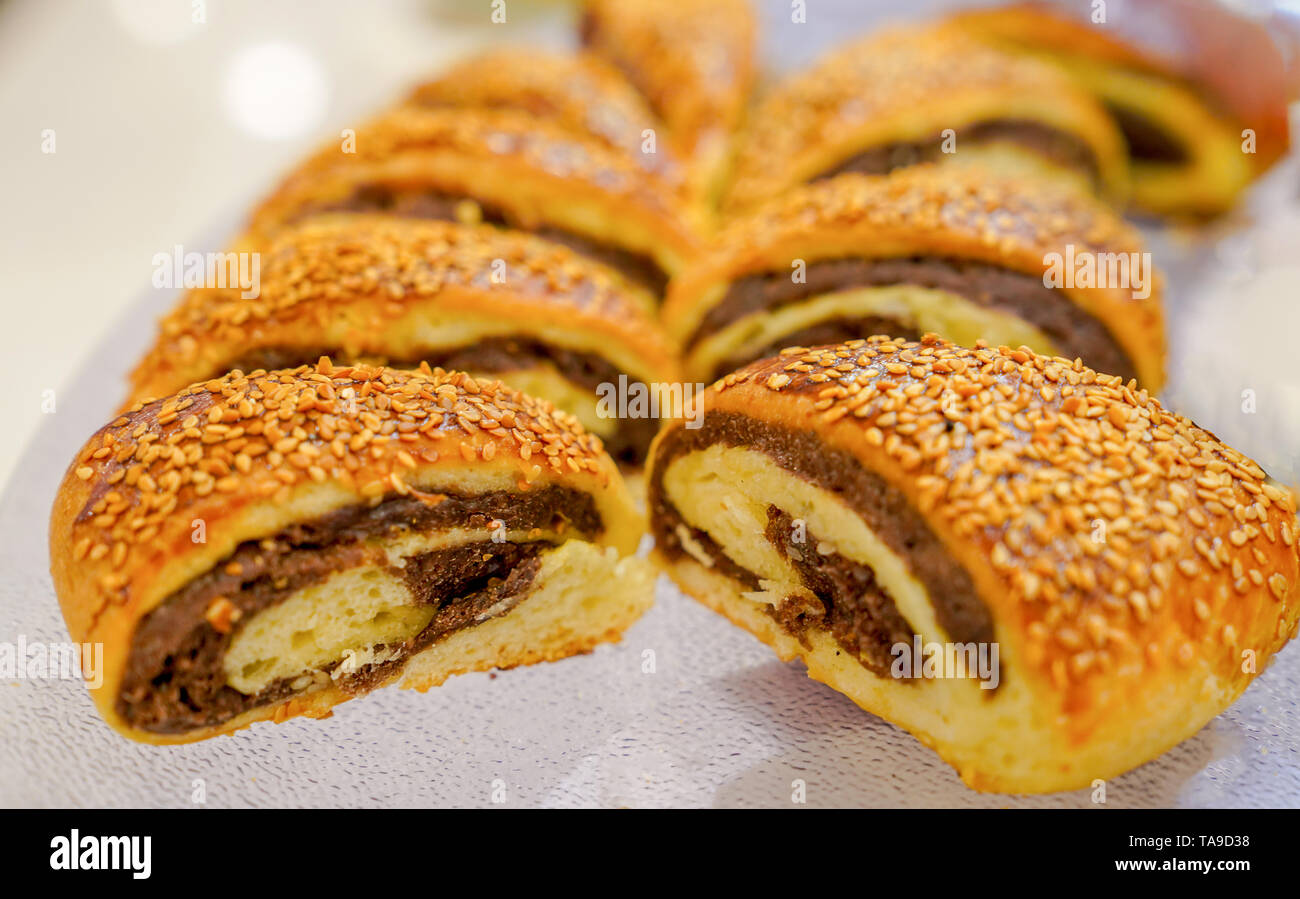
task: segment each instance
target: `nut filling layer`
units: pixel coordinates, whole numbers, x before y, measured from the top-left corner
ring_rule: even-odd
[[[878,584],[871,568],[834,552],[824,552],[820,547],[822,541],[813,533],[804,531],[796,541],[795,519],[775,506],[769,506],[765,537],[795,569],[803,583],[815,597],[815,602],[794,595],[769,611],[787,632],[799,638],[807,646],[806,632],[809,627],[828,630],[840,645],[874,673],[884,677],[891,671],[891,646],[899,643],[910,644],[915,630],[898,610],[892,597]]]
[[[135,632],[117,703],[119,713],[136,727],[159,733],[178,733],[224,722],[246,711],[331,682],[348,691],[364,692],[396,674],[410,656],[456,631],[504,614],[526,597],[551,539],[561,534],[598,535],[604,528],[591,496],[571,488],[552,486],[521,493],[504,491],[468,496],[393,497],[373,506],[353,506],[292,527],[269,539],[243,543],[227,558],[174,593],[142,619]],[[405,586],[399,605],[367,607],[355,589],[342,598],[374,614],[363,632],[400,638],[357,647],[310,669],[258,681],[256,671],[231,672],[227,656],[244,633],[280,607],[288,606],[340,574],[353,578],[346,586],[364,588],[374,574]],[[392,557],[389,551],[400,539],[450,528],[491,534],[496,529],[536,536],[526,542],[501,542],[488,538]],[[284,634],[286,654],[306,634]],[[260,684],[249,693],[247,683]]]
[[[858,514],[887,547],[905,561],[913,577],[924,586],[937,620],[953,641],[985,643],[994,639],[991,616],[977,594],[969,573],[949,555],[904,494],[842,452],[825,446],[815,435],[789,430],[735,413],[710,411],[699,429],[676,428],[660,445],[649,488],[650,515],[657,549],[673,560],[702,553],[712,561],[711,568],[749,592],[761,589],[759,576],[737,564],[708,534],[687,522],[665,490],[664,475],[673,460],[716,444],[760,452],[794,476],[837,496]],[[806,532],[795,542],[791,516],[775,506],[768,506],[764,536],[791,565],[812,597],[789,597],[768,612],[786,631],[804,642],[810,629],[824,629],[865,667],[881,676],[889,676],[892,645],[910,641],[915,631],[867,566],[833,552],[819,553],[819,538]]]

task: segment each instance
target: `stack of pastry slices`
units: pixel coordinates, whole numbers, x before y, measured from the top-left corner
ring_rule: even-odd
[[[906,727],[979,789],[1026,793],[1076,788],[1132,768],[1189,736],[1234,700],[1298,628],[1300,575],[1295,498],[1256,464],[1155,399],[1165,379],[1164,281],[1124,208],[1155,216],[1215,216],[1286,149],[1270,56],[1251,55],[1268,89],[1245,95],[1189,59],[1209,38],[1194,29],[1169,54],[1039,3],[867,34],[754,95],[756,18],[746,0],[587,0],[576,53],[500,47],[454,66],[302,163],[256,208],[232,249],[260,256],[260,291],[213,286],[189,290],[160,322],[156,341],[132,372],[126,404],[73,459],[50,519],[53,578],[73,639],[104,643],[106,669],[93,698],[108,724],[145,743],[187,742],[330,708],[389,682],[426,690],[454,674],[560,659],[618,639],[651,604],[655,571],[868,710]],[[618,400],[635,391],[666,401],[646,407]]]

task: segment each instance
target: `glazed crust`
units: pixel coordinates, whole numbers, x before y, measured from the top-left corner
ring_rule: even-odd
[[[845,175],[796,189],[731,222],[692,267],[671,283],[662,316],[672,338],[686,342],[711,308],[723,299],[726,284],[748,274],[767,271],[790,272],[792,260],[812,261],[850,257],[941,256],[985,262],[1037,276],[1044,274],[1046,253],[1064,254],[1068,244],[1077,252],[1130,253],[1144,251],[1138,232],[1098,201],[1070,187],[961,167],[919,165],[884,176]],[[1165,342],[1160,280],[1157,276],[1149,297],[1137,300],[1126,288],[1060,288],[1068,297],[1106,326],[1134,363],[1142,384],[1157,391],[1164,381]]]
[[[993,620],[1007,680],[1027,682],[1034,698],[1015,720],[1044,722],[1051,744],[1064,748],[1063,773],[1073,752],[1108,767],[1009,783],[998,770],[962,770],[969,783],[987,789],[1065,789],[1130,768],[1189,735],[1233,701],[1291,636],[1300,621],[1300,562],[1294,497],[1269,481],[1255,463],[1147,394],[1069,360],[1004,348],[959,348],[928,334],[920,344],[876,338],[812,350],[792,350],[727,376],[704,393],[705,412],[731,412],[792,430],[814,432],[827,448],[846,452],[906,496],[953,558],[968,571]],[[717,592],[722,582],[693,574],[685,579],[692,592]],[[680,422],[662,430],[652,454],[651,479],[658,475],[660,450]],[[962,753],[936,739],[938,751],[951,761]],[[1096,519],[1107,525],[1105,542],[1095,541]],[[1245,650],[1254,652],[1252,671],[1243,672]],[[1161,720],[1168,731],[1143,730]],[[1137,745],[1141,758],[1123,756]],[[705,571],[684,559],[678,566]]]
[[[749,130],[741,141],[726,209],[736,213],[820,175],[865,150],[895,142],[927,139],[951,128],[960,136],[963,126],[1001,119],[1033,121],[1074,137],[1092,151],[1102,192],[1111,199],[1123,196],[1127,176],[1124,143],[1113,122],[1092,97],[1059,72],[1035,60],[1000,52],[953,27],[925,26],[887,29],[834,50],[808,69],[778,84],[754,109]]]
[[[235,374],[189,387],[168,398],[136,406],[92,436],[68,470],[56,496],[50,524],[51,571],[72,639],[105,644],[104,683],[92,693],[104,720],[131,737],[157,743],[197,739],[263,719],[322,714],[347,695],[333,689],[258,709],[218,728],[175,736],[132,731],[114,706],[136,624],[170,594],[230,554],[242,542],[274,535],[289,525],[353,505],[452,483],[470,491],[488,484],[522,491],[559,483],[592,494],[606,527],[597,541],[627,555],[635,550],[641,531],[640,519],[609,457],[572,417],[497,383],[439,370],[403,371],[364,366],[334,367],[324,358],[316,365],[251,377]],[[202,521],[207,542],[192,537]]]
[[[548,344],[597,354],[633,378],[646,381],[675,380],[677,371],[673,348],[647,310],[649,296],[607,268],[554,243],[525,234],[478,226],[377,216],[321,216],[285,230],[264,255],[259,297],[245,300],[239,289],[201,288],[189,292],[161,322],[159,338],[131,375],[130,402],[165,396],[194,381],[219,375],[257,349],[342,350],[348,359],[410,360],[439,347],[421,336],[422,327],[460,323],[464,342],[443,346],[472,346],[477,333],[534,337]]]
[[[636,163],[671,185],[680,185],[685,174],[668,141],[656,141],[656,153],[642,153],[645,130],[658,130],[662,125],[641,94],[611,63],[590,53],[559,54],[526,47],[511,47],[486,51],[456,65],[438,77],[415,88],[406,101],[414,106],[519,110],[558,123],[623,152]]]
[[[355,152],[343,152],[340,141],[327,145],[293,172],[253,215],[238,249],[255,250],[264,247],[279,229],[322,206],[345,201],[360,188],[377,185],[435,191],[464,196],[507,212],[514,223],[527,228],[550,226],[651,257],[671,275],[698,249],[691,204],[678,188],[650,175],[624,152],[554,122],[515,110],[446,108],[433,110],[403,105],[356,129]]]
[[[1212,0],[1152,0],[1132,5],[1100,27],[1091,24],[1089,4],[1029,2],[967,12],[953,17],[953,23],[1011,44],[1044,53],[1082,56],[1107,64],[1173,79],[1193,86],[1215,110],[1256,131],[1258,142],[1252,161],[1261,172],[1286,153],[1289,143],[1285,63],[1266,29]]]
[[[755,77],[756,16],[748,0],[718,0],[705,4],[677,0],[585,0],[582,28],[584,42],[593,52],[607,58],[629,76],[669,128],[675,143],[695,168],[694,182],[705,195],[716,189],[729,164],[731,138],[742,125]]]

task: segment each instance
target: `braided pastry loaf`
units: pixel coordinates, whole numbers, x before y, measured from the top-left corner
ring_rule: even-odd
[[[1075,789],[1133,768],[1191,735],[1231,703],[1291,636],[1300,620],[1300,573],[1295,502],[1250,460],[1140,391],[1069,360],[1002,348],[964,349],[930,335],[919,343],[879,337],[809,350],[795,347],[728,376],[704,393],[702,427],[665,427],[652,449],[648,500],[657,558],[683,589],[773,647],[783,659],[802,658],[812,676],[916,735],[954,766],[971,787],[1003,793]]]
[[[152,743],[189,742],[242,728],[256,721],[327,715],[331,706],[393,680],[424,690],[454,674],[562,658],[618,638],[652,601],[652,579],[644,562],[631,557],[641,534],[640,519],[611,461],[572,418],[500,384],[440,370],[407,372],[361,366],[334,368],[323,358],[318,365],[248,377],[235,373],[133,408],[94,435],[71,466],[56,498],[49,530],[53,578],[72,639],[104,644],[104,678],[92,694],[104,720],[128,737]]]

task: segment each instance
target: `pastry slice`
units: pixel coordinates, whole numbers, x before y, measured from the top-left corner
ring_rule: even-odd
[[[735,135],[743,124],[755,78],[756,16],[749,0],[712,0],[707,4],[684,0],[585,0],[580,28],[583,44],[593,53],[611,61],[637,86],[669,129],[670,136],[689,166],[689,178],[695,195],[710,205],[716,200],[729,173]]]
[[[50,550],[54,582],[72,639],[104,646],[103,680],[91,692],[102,717],[125,736],[148,743],[186,743],[233,731],[258,721],[327,716],[334,705],[394,681],[423,691],[456,674],[565,658],[618,638],[652,602],[652,578],[634,552],[640,536],[639,517],[616,470],[595,439],[564,413],[495,382],[455,373],[333,366],[324,358],[316,365],[252,376],[234,373],[137,406],[97,432],[77,456],[58,491],[51,519]]]
[[[655,556],[681,588],[861,706],[914,733],[980,791],[1030,793],[1081,788],[1131,769],[1186,739],[1233,702],[1300,624],[1300,564],[1295,501],[1252,461],[1138,389],[1072,361],[1004,348],[961,348],[928,334],[920,343],[879,337],[812,349],[792,349],[728,376],[704,393],[702,426],[669,425],[655,441],[647,480]]]
[[[798,185],[843,173],[882,174],[926,161],[961,165],[973,161],[1014,171],[1037,171],[1072,180],[1110,200],[1122,199],[1127,175],[1123,139],[1097,100],[1050,65],[993,48],[957,28],[926,25],[883,30],[833,50],[809,68],[780,82],[755,108],[750,129],[741,142],[726,208],[735,213]]]
[[[1064,2],[1015,4],[957,15],[954,23],[1002,48],[1035,56],[1057,64],[1106,105],[1124,134],[1131,162],[1131,201],[1138,210],[1156,214],[1196,217],[1212,216],[1228,209],[1247,184],[1286,152],[1288,144],[1286,68],[1281,52],[1264,27],[1212,0],[1148,0],[1112,5],[1103,21],[1096,21],[1097,5]]]
[[[672,283],[662,319],[683,350],[685,373],[691,380],[711,380],[790,345],[813,345],[881,334],[913,339],[930,330],[967,345],[979,339],[1083,359],[1086,364],[1157,391],[1162,384],[1165,349],[1160,280],[1137,233],[1106,206],[1073,186],[1026,176],[964,167],[920,165],[882,176],[844,175],[796,189],[731,222],[695,264]]]
[[[667,279],[694,253],[697,246],[691,204],[680,186],[652,176],[626,153],[555,122],[516,110],[444,108],[426,109],[407,105],[397,108],[356,129],[354,144],[346,140],[326,146],[297,169],[255,212],[239,250],[261,250],[280,228],[324,212],[379,213],[400,217],[436,219],[525,230],[565,244],[581,254],[610,265],[659,296]]]
[[[190,291],[161,322],[158,339],[131,375],[131,402],[165,396],[190,383],[218,377],[229,371],[289,368],[329,355],[338,362],[366,361],[413,368],[421,362],[498,378],[574,414],[624,465],[639,466],[658,425],[654,417],[617,416],[617,402],[601,404],[602,395],[613,400],[642,385],[677,382],[675,350],[647,309],[650,296],[613,270],[548,240],[489,227],[375,216],[321,216],[284,229],[262,257],[259,296],[249,299],[239,289],[205,288]]]
[[[657,116],[631,82],[611,63],[591,53],[556,53],[525,47],[492,49],[469,58],[413,90],[406,102],[419,107],[517,110],[561,124],[622,152],[652,175],[678,186],[686,175]]]

